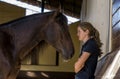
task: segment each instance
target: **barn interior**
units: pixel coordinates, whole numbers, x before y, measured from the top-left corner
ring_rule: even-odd
[[[120,77],[119,72],[120,74],[120,65],[118,61],[120,60],[119,58],[120,44],[120,20],[119,16],[120,10],[120,1],[118,0],[0,0],[0,24],[25,16],[36,13],[41,13],[54,10],[59,10],[67,16],[69,16],[73,18],[75,18],[75,20],[71,19],[68,18],[70,22],[68,23],[70,27],[69,29],[75,48],[75,54],[73,58],[68,62],[63,62],[63,57],[62,59],[61,54],[56,53],[56,51],[53,47],[49,46],[46,50],[44,50],[41,56],[41,51],[38,53],[34,52],[27,56],[22,62],[22,64],[20,72],[18,75],[17,79],[74,79],[74,75],[75,75],[73,66],[75,61],[77,60],[81,44],[78,40],[77,35],[76,37],[77,30],[77,26],[79,23],[79,21],[88,21],[93,23],[100,32],[102,41],[104,43],[103,48],[102,47],[104,53],[102,57],[99,59],[96,74],[96,79],[119,79]],[[15,2],[20,3],[19,5],[12,2]],[[25,7],[21,6],[23,5],[28,5]],[[35,8],[29,8],[31,6]]]
[[[51,10],[56,10],[61,9],[62,12],[70,16],[78,18],[80,17],[81,8],[82,2],[82,0],[77,1],[79,0],[17,0],[19,1],[27,3],[33,5],[43,8],[41,10],[41,12],[44,12],[44,8]]]

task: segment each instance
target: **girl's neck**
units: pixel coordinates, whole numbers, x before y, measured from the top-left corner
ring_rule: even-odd
[[[85,43],[91,38],[88,36],[84,38],[83,43]]]

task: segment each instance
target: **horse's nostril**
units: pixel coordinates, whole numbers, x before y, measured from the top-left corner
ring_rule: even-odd
[[[72,51],[71,54],[71,59],[73,57],[74,53],[74,51]]]
[[[69,59],[71,59],[73,57],[74,53],[71,53],[68,58]]]
[[[71,54],[70,58],[74,57],[73,56],[73,54]]]
[[[71,55],[72,58],[73,54],[73,52]]]

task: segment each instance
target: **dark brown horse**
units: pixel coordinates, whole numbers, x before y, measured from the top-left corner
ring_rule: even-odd
[[[62,13],[54,11],[52,12],[44,13],[40,14],[36,14],[29,16],[24,17],[7,23],[3,24],[0,25],[0,79],[16,79],[16,77],[20,69],[21,61],[25,56],[29,54],[29,52],[39,45],[40,45],[39,43],[44,40],[47,43],[51,45],[56,48],[57,51],[62,53],[63,58],[65,59],[69,59],[73,56],[74,52],[74,48],[73,45],[69,32],[67,23],[67,19],[66,18]]]

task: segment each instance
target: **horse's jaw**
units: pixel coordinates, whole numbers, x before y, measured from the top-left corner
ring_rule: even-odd
[[[73,57],[74,53],[72,52],[73,53],[69,52],[66,53],[66,51],[64,51],[60,52],[60,53],[62,57],[64,62],[67,62]]]
[[[69,62],[70,59],[65,60],[64,58],[63,62]]]

